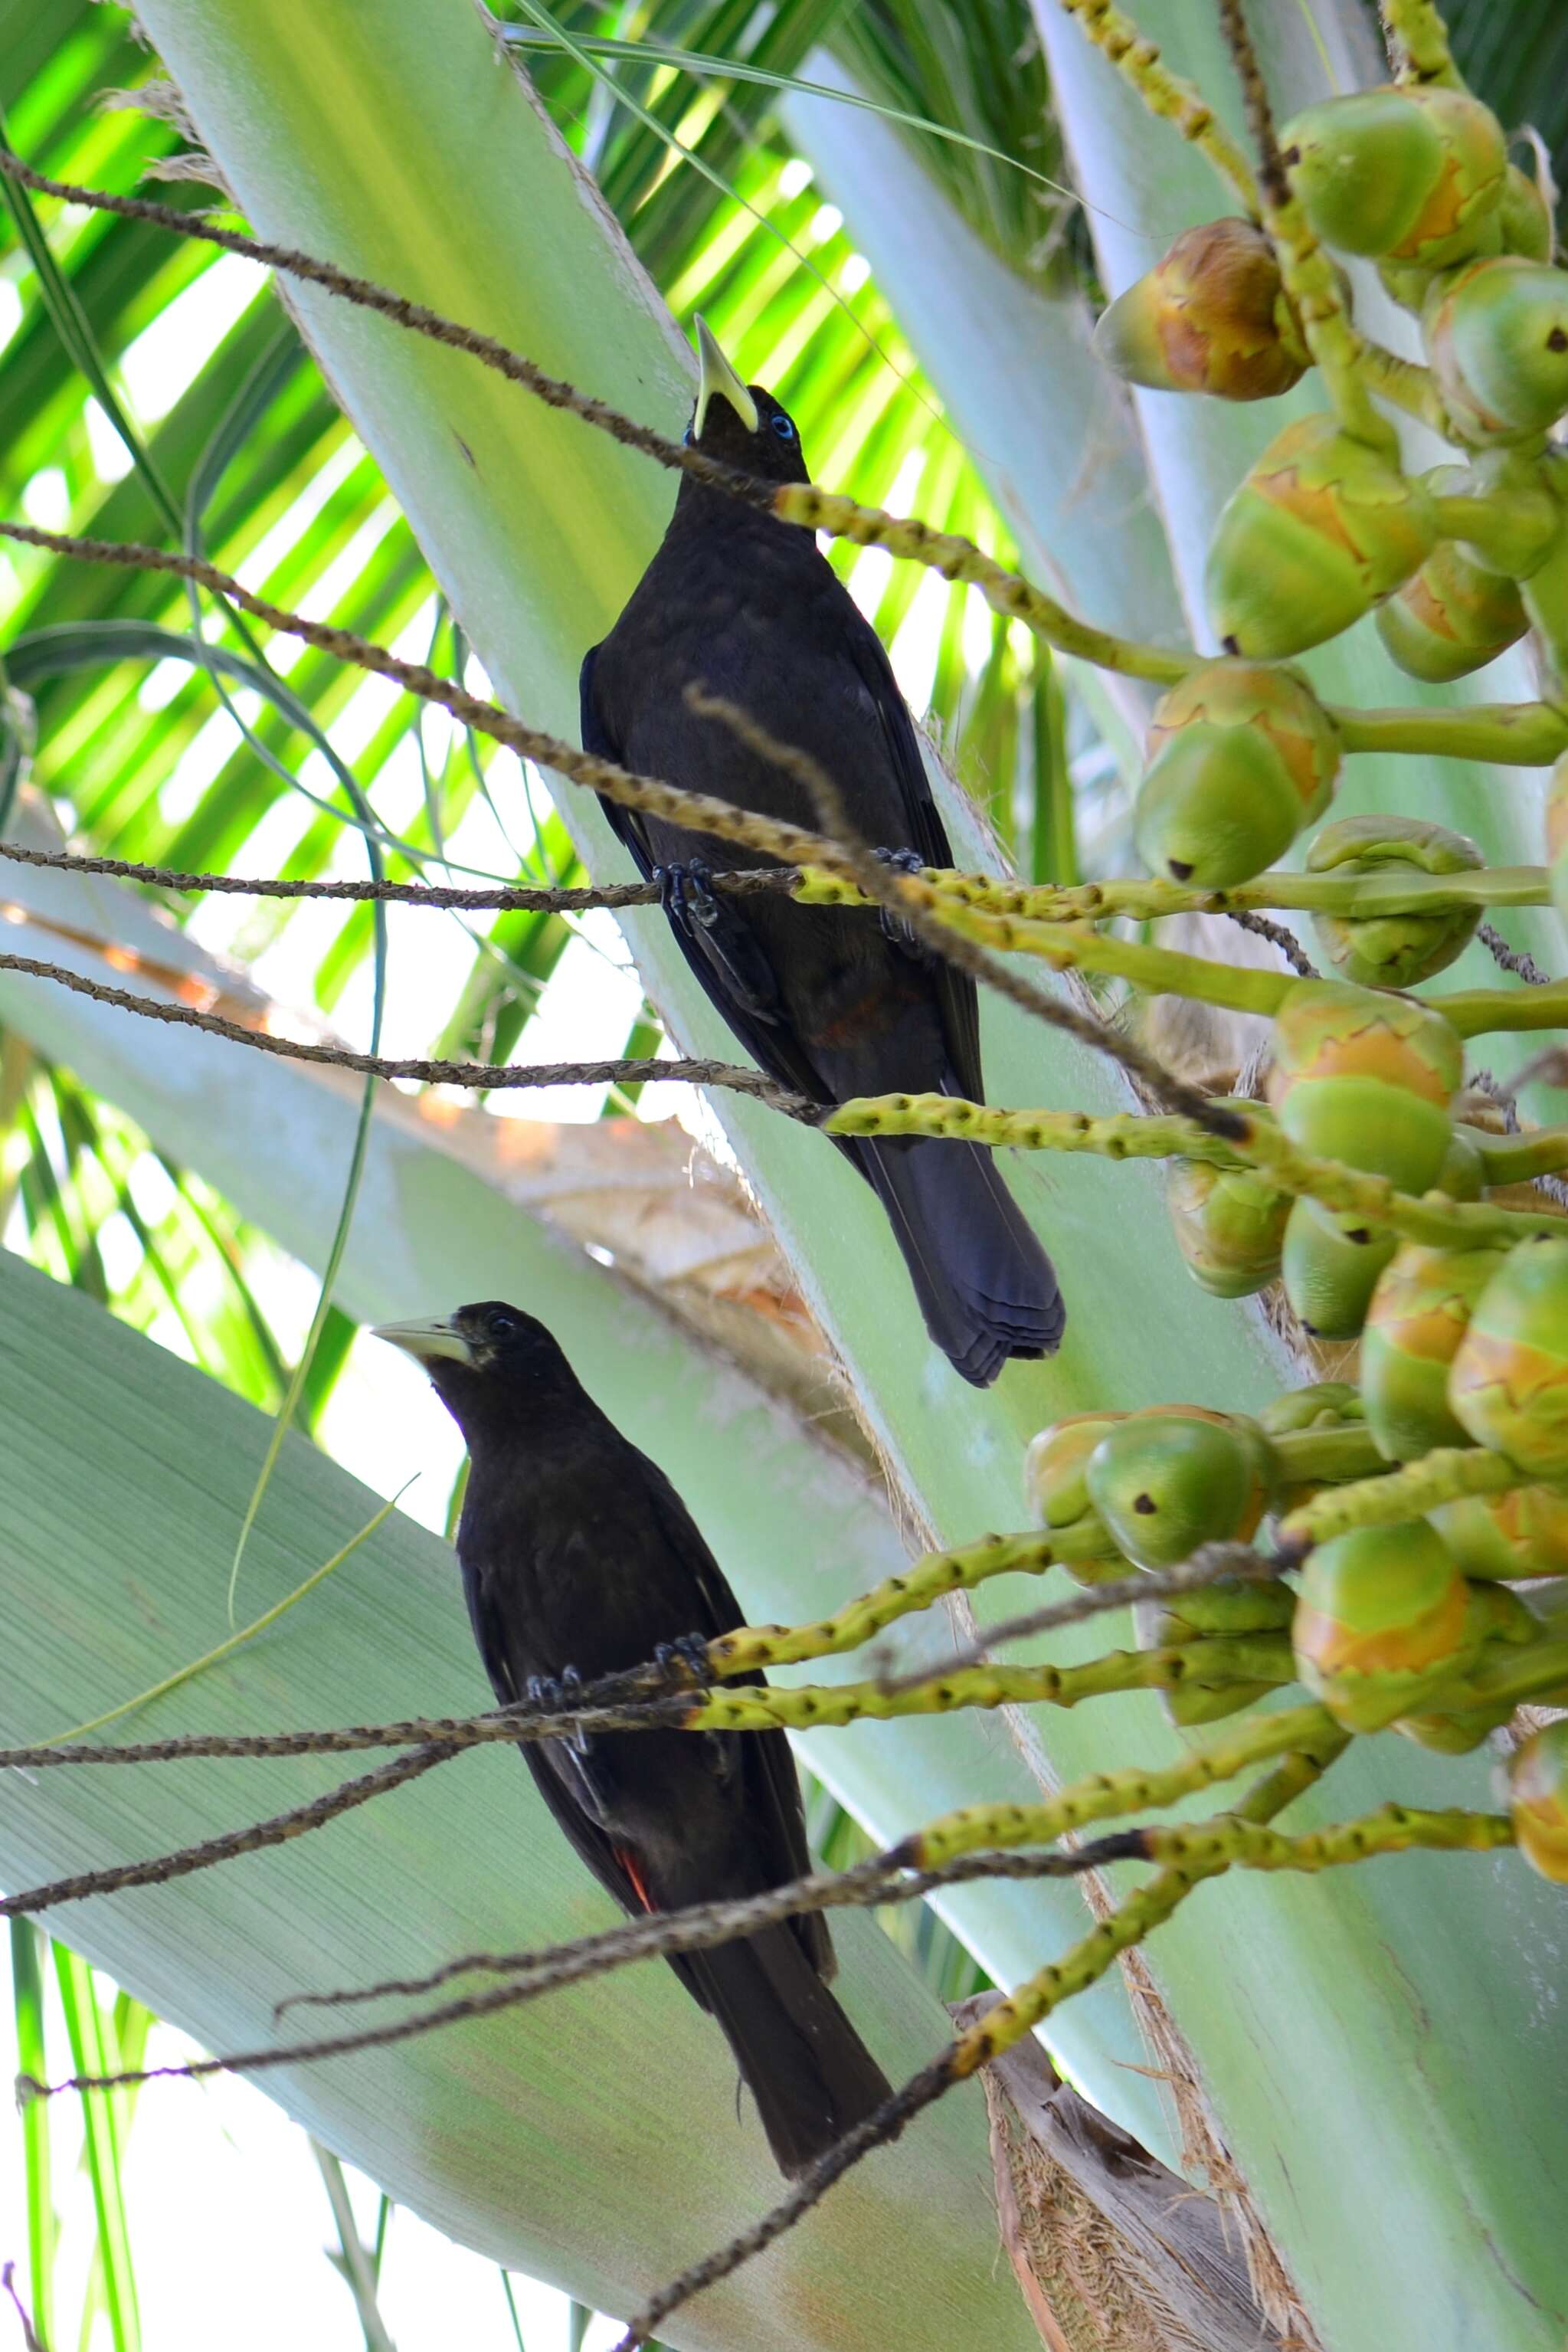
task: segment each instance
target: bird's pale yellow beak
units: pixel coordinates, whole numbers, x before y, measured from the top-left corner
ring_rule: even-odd
[[[388,1342],[422,1361],[448,1359],[468,1365],[474,1361],[473,1349],[451,1318],[398,1322],[372,1328],[371,1336]]]
[[[701,316],[695,320],[701,366],[701,374],[694,424],[694,438],[700,440],[710,401],[716,396],[724,398],[738,415],[749,434],[757,432],[760,422],[757,404],[747,386],[741,382]]]

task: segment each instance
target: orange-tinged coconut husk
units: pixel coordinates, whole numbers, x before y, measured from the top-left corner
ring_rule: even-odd
[[[1449,1373],[1448,1401],[1455,1416],[1473,1440],[1503,1454],[1540,1478],[1568,1477],[1568,1239],[1526,1239],[1513,1248],[1481,1292]]]
[[[1449,1250],[1403,1244],[1381,1275],[1368,1307],[1362,1345],[1361,1388],[1366,1420],[1380,1452],[1392,1462],[1414,1462],[1436,1447],[1465,1444],[1466,1433],[1448,1407],[1447,1391],[1450,1367],[1463,1339],[1476,1299],[1504,1259],[1501,1249]]]
[[[1240,218],[1221,218],[1182,232],[1155,268],[1117,297],[1102,316],[1092,336],[1094,353],[1124,380],[1153,389],[1207,394],[1242,403],[1273,396],[1292,388],[1312,362],[1282,284],[1272,244],[1261,229]]]
[[[1228,652],[1252,660],[1271,660],[1298,653],[1342,633],[1407,579],[1429,555],[1437,534],[1431,493],[1365,444],[1343,432],[1333,415],[1313,415],[1286,427],[1255,462],[1218,517],[1206,571],[1206,593],[1215,632]]]
[[[1472,1607],[1469,1588],[1439,1538],[1423,1520],[1397,1526],[1358,1530],[1319,1547],[1306,1563],[1292,1628],[1292,1641],[1301,1678],[1345,1727],[1362,1732],[1378,1729],[1412,1712],[1477,1656],[1485,1636],[1485,1622]]]
[[[1568,1884],[1568,1718],[1543,1726],[1515,1753],[1510,1770],[1510,1811],[1521,1853],[1538,1874],[1554,1883]]]

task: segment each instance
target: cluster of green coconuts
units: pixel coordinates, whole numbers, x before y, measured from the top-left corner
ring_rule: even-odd
[[[1134,826],[1149,870],[1205,891],[1258,876],[1329,807],[1341,756],[1337,730],[1291,659],[1374,612],[1387,652],[1411,676],[1443,682],[1480,668],[1539,623],[1549,647],[1562,647],[1568,595],[1568,462],[1545,438],[1568,408],[1568,272],[1553,268],[1551,213],[1486,106],[1460,90],[1408,85],[1362,92],[1307,110],[1279,133],[1291,191],[1324,246],[1376,261],[1390,296],[1419,316],[1427,364],[1468,460],[1416,478],[1323,413],[1292,423],[1265,449],[1219,515],[1206,572],[1211,623],[1227,656],[1197,667],[1155,709]],[[1040,1433],[1030,1454],[1030,1498],[1046,1526],[1102,1528],[1106,1559],[1162,1569],[1209,1540],[1250,1538],[1270,1514],[1303,1498],[1289,1483],[1288,1433],[1358,1424],[1390,1465],[1477,1443],[1542,1482],[1320,1544],[1299,1583],[1197,1590],[1140,1622],[1140,1639],[1159,1643],[1290,1631],[1298,1675],[1350,1730],[1397,1729],[1445,1751],[1473,1748],[1511,1710],[1448,1712],[1429,1704],[1500,1646],[1535,1641],[1542,1628],[1512,1583],[1568,1575],[1568,1239],[1528,1241],[1510,1250],[1420,1248],[1272,1188],[1261,1173],[1176,1162],[1169,1207],[1187,1267],[1211,1293],[1238,1297],[1281,1277],[1300,1320],[1322,1339],[1363,1341],[1359,1383],[1297,1391],[1256,1420],[1183,1406],[1077,1416]],[[1275,1020],[1270,1111],[1298,1148],[1388,1179],[1403,1191],[1476,1200],[1484,1187],[1479,1138],[1454,1115],[1463,1079],[1462,1040],[1438,1012],[1396,994],[1455,961],[1479,920],[1473,908],[1358,919],[1316,918],[1318,946],[1338,977],[1297,983]],[[1101,320],[1098,352],[1132,382],[1248,401],[1286,392],[1312,363],[1268,237],[1249,222],[1229,218],[1190,230]],[[1475,845],[1433,824],[1374,816],[1331,824],[1310,845],[1307,870],[1356,875],[1400,863],[1434,876],[1480,866]],[[1568,1882],[1568,1722],[1555,1723],[1517,1752],[1511,1790],[1521,1848],[1545,1875]],[[1568,920],[1568,758],[1552,777],[1548,851],[1558,908]],[[1250,1703],[1265,1685],[1167,1692],[1178,1722],[1206,1721]]]

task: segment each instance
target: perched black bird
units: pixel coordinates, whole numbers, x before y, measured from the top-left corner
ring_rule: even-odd
[[[473,1631],[497,1700],[561,1699],[579,1683],[647,1662],[694,1634],[710,1639],[745,1622],[727,1581],[681,1500],[660,1469],[622,1435],[582,1388],[557,1342],[537,1319],[494,1301],[464,1307],[446,1320],[382,1326],[378,1335],[420,1359],[466,1441],[471,1462],[456,1544]],[[753,1895],[807,1874],[810,1864],[799,1786],[785,1734],[649,1731],[522,1744],[522,1752],[554,1818],[594,1875],[629,1915]],[[889,2095],[889,2084],[826,1986],[835,1964],[824,1919],[808,1914],[743,1940],[671,1958],[670,1966],[724,2031],[781,2170],[793,2178]]]
[[[777,739],[811,752],[835,782],[851,821],[873,846],[937,866],[952,863],[911,720],[881,643],[808,533],[686,477],[662,544],[609,636],[585,657],[580,682],[583,747],[633,770],[809,826],[819,822],[803,785],[687,708],[684,691],[694,681],[741,706]],[[707,867],[735,860],[720,841],[603,803],[644,876],[660,879],[666,912],[692,970],[742,1044],[778,1081],[821,1101],[898,1090],[984,1097],[974,984],[872,910],[807,908],[768,893],[740,898],[708,887]],[[841,1146],[887,1210],[931,1337],[967,1381],[988,1385],[1009,1356],[1039,1357],[1058,1348],[1065,1313],[1052,1268],[988,1151],[953,1140],[842,1141]],[[706,455],[774,481],[809,479],[793,421],[765,390],[742,385],[699,320],[702,379],[690,439]]]

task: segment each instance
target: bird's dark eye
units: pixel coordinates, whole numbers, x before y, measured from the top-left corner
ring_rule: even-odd
[[[491,1314],[487,1322],[488,1334],[493,1339],[502,1339],[514,1335],[519,1327],[515,1317],[503,1311],[497,1311]]]
[[[783,441],[791,441],[795,436],[795,427],[791,419],[786,415],[781,413],[774,415],[771,421],[771,427],[776,436]]]

